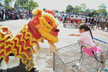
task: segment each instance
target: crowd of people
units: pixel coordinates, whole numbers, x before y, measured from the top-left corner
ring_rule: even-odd
[[[31,11],[24,11],[12,9],[0,9],[0,20],[5,20],[18,19],[22,19],[27,18],[25,19],[32,18],[32,16],[33,16]]]
[[[89,26],[93,29],[95,28],[105,30],[107,28],[108,31],[108,18],[106,18],[104,17],[105,18],[101,17],[103,18],[98,19],[94,17],[78,16],[79,15],[75,16],[66,16],[64,15],[60,18],[61,22],[62,20],[65,25],[69,23],[72,24],[74,24],[79,25],[83,23],[83,24],[87,24]]]
[[[107,28],[108,31],[108,18],[106,18],[104,17],[105,18],[101,17],[103,18],[98,19],[94,17],[89,17],[78,15],[63,15],[59,18],[62,22],[63,21],[64,24],[65,22],[65,26],[67,22],[68,23],[79,25],[83,23],[87,24],[88,25],[92,28],[94,29],[95,26],[98,30],[99,29],[105,30]],[[28,19],[33,17],[31,16],[33,16],[31,11],[24,11],[13,9],[0,9],[0,22],[1,20],[5,20],[20,19],[25,19],[23,18]]]

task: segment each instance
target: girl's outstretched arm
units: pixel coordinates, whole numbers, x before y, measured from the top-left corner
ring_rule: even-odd
[[[80,36],[80,34],[69,34],[69,36]]]

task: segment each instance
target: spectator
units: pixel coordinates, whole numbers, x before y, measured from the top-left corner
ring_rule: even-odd
[[[32,15],[33,17],[31,10],[29,13],[29,17],[32,18]]]
[[[1,9],[0,11],[0,21],[2,18],[2,13],[3,13]]]

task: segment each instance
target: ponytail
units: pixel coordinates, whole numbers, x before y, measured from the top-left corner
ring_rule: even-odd
[[[91,30],[88,26],[88,29],[93,40],[93,35]]]

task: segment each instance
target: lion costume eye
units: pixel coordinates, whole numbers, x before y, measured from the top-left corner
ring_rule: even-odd
[[[51,23],[49,22],[48,22],[49,24]]]
[[[46,21],[47,23],[53,27],[57,26],[56,25],[56,21],[54,16],[49,13],[43,13],[42,16]]]
[[[53,23],[51,19],[47,17],[45,17],[45,18],[49,25],[50,24],[52,27],[53,25]]]

